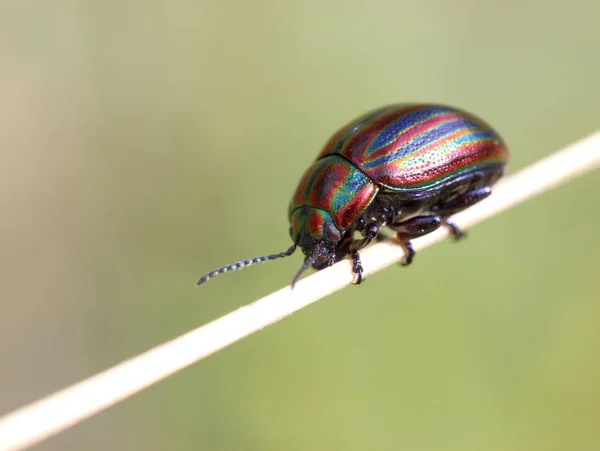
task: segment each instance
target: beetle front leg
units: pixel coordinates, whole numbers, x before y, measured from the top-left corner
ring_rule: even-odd
[[[440,227],[442,223],[442,220],[440,216],[435,215],[433,216],[418,216],[399,223],[392,224],[391,228],[397,232],[397,241],[402,247],[405,253],[405,257],[401,263],[404,267],[410,265],[416,253],[410,241],[412,239],[425,235],[434,231]]]

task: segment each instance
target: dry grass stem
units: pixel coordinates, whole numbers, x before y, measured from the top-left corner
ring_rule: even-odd
[[[286,287],[173,340],[163,344],[90,378],[0,418],[0,450],[16,450],[32,445],[77,423],[186,367],[346,286],[352,281],[351,264],[346,260],[297,282],[293,291]],[[467,228],[569,180],[600,167],[600,131],[569,146],[563,150],[507,178],[495,187],[493,195],[479,204],[453,217],[459,227]],[[370,246],[361,255],[366,277],[400,260],[403,255],[401,248],[393,243],[384,241]],[[439,231],[413,241],[417,252],[447,237],[447,230]],[[477,240],[487,238],[478,235]]]

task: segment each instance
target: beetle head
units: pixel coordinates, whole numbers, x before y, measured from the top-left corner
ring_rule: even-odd
[[[303,206],[293,211],[291,218],[290,234],[296,245],[300,246],[305,256],[304,263],[294,278],[292,283],[292,287],[304,271],[312,266],[319,270],[336,262],[336,249],[342,237],[342,234],[335,224],[330,214],[322,209],[308,206]]]

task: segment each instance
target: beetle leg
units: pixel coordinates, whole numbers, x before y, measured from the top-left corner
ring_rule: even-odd
[[[450,215],[473,205],[489,196],[492,192],[491,187],[486,185],[464,193],[449,201],[435,205],[431,209],[431,210],[443,216],[450,216]]]
[[[336,260],[336,256],[335,252],[331,252],[329,256],[327,265],[329,266],[333,266],[334,263],[335,265]]]
[[[457,240],[465,237],[466,235],[458,226],[448,219],[449,216],[457,212],[465,209],[488,197],[491,193],[491,187],[486,185],[472,190],[462,194],[452,200],[436,205],[431,208],[431,211],[435,212],[445,218],[444,223],[450,230],[450,234],[453,239]]]
[[[441,226],[442,220],[440,216],[436,215],[429,216],[417,216],[401,222],[392,224],[391,228],[397,232],[399,236],[410,239],[419,237],[432,232]]]
[[[448,218],[444,219],[444,225],[446,225],[449,229],[451,238],[456,241],[466,237],[466,232],[462,231],[453,221]]]
[[[401,264],[404,266],[410,265],[416,253],[410,241],[410,240],[427,234],[432,232],[441,226],[442,221],[441,216],[433,215],[431,216],[418,216],[399,223],[392,224],[391,228],[397,232],[397,240],[405,252],[405,256]]]
[[[357,274],[357,277],[355,282],[353,283],[356,285],[360,285],[362,281],[362,277],[363,271],[362,264],[360,259],[360,255],[358,250],[354,250],[351,254],[351,256],[353,260],[353,266],[352,271]]]
[[[362,232],[364,238],[362,240],[353,242],[352,249],[358,250],[363,248],[369,245],[372,241],[374,239],[378,236],[379,232],[379,226],[374,223],[369,223]]]
[[[405,255],[403,259],[400,263],[401,266],[407,266],[411,264],[413,259],[416,254],[412,244],[408,239],[397,236],[397,241],[400,245],[404,251]]]
[[[368,245],[378,236],[379,232],[379,226],[375,223],[369,223],[362,232],[363,236],[362,240],[352,242],[351,247],[351,256],[353,260],[353,272],[357,274],[357,278],[355,282],[356,285],[359,285],[363,280],[362,276],[363,270],[359,252],[358,251]]]

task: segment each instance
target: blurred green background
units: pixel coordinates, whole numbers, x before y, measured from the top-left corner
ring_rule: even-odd
[[[0,414],[93,374],[287,284],[301,262],[298,256],[220,278],[200,289],[193,288],[198,275],[223,264],[288,248],[287,204],[301,174],[333,131],[362,112],[393,102],[418,101],[449,103],[477,113],[497,128],[511,147],[513,172],[600,128],[599,2],[587,0],[565,2],[397,1],[143,1],[58,1],[0,0],[0,294]],[[364,286],[343,291],[239,343],[34,448],[41,450],[289,450],[600,450],[600,293],[598,228],[600,180],[598,173],[585,176],[477,226],[460,246],[444,243],[422,252],[411,269],[392,267],[370,278]]]

